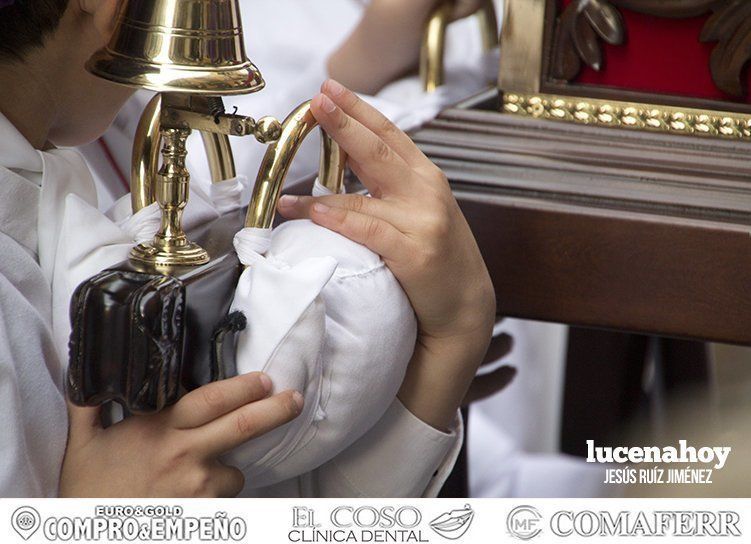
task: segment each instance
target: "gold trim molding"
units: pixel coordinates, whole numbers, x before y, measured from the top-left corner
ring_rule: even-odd
[[[624,128],[687,135],[693,135],[745,140],[751,140],[751,115],[729,112],[714,111],[608,100],[538,94],[531,95],[509,92],[505,92],[503,98],[503,112],[534,118],[572,122],[594,126]]]

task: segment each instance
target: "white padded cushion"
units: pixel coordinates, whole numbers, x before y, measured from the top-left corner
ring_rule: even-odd
[[[307,472],[328,461],[363,435],[380,419],[396,396],[414,349],[416,338],[416,319],[406,294],[380,257],[363,246],[307,220],[286,222],[272,232],[246,228],[235,237],[235,246],[243,264],[251,265],[241,275],[232,308],[246,314],[249,326],[238,336],[237,355],[238,374],[262,370],[271,376],[276,392],[294,388],[304,394],[305,406],[302,414],[293,421],[236,449],[225,457],[226,462],[243,470],[247,479],[246,487],[263,487]]]

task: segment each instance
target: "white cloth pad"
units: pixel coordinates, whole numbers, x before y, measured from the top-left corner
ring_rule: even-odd
[[[240,278],[232,308],[245,314],[249,326],[238,335],[237,354],[238,374],[264,370],[270,377],[276,392],[291,389],[299,390],[305,398],[303,413],[293,421],[236,449],[226,456],[225,462],[243,469],[249,487],[263,487],[307,472],[323,464],[353,443],[375,425],[395,399],[414,349],[416,338],[416,318],[406,295],[396,279],[378,256],[363,246],[307,220],[286,222],[275,230],[245,229],[235,236],[235,246],[242,263],[248,266]]]

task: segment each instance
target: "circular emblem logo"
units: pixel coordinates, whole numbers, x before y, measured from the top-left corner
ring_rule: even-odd
[[[513,537],[525,541],[530,540],[538,536],[542,530],[542,517],[536,508],[528,505],[524,505],[515,508],[507,515],[507,529],[509,534]]]

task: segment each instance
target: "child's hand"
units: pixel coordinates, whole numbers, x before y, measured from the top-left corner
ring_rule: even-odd
[[[489,275],[472,233],[455,200],[444,174],[425,157],[405,133],[353,93],[333,80],[323,85],[323,94],[313,100],[312,111],[323,128],[336,140],[349,156],[349,165],[369,191],[373,198],[357,195],[337,195],[321,197],[282,197],[278,209],[287,218],[307,218],[366,246],[381,256],[404,288],[415,310],[419,325],[418,346],[400,397],[417,416],[439,428],[450,423],[487,349],[495,317],[495,297]]]
[[[349,37],[329,58],[328,69],[330,75],[358,92],[373,94],[390,82],[414,69],[417,65],[424,26],[430,15],[444,0],[372,0],[358,25]],[[455,0],[455,18],[463,18],[476,12],[483,4],[483,0]]]
[[[203,386],[187,394],[174,405],[155,415],[130,417],[106,429],[102,429],[98,408],[82,408],[69,404],[70,429],[60,483],[60,497],[229,497],[237,495],[245,485],[241,470],[221,464],[218,460],[219,456],[245,442],[281,426],[299,415],[303,401],[299,393],[288,391],[270,397],[271,381],[261,373],[251,373]]]

